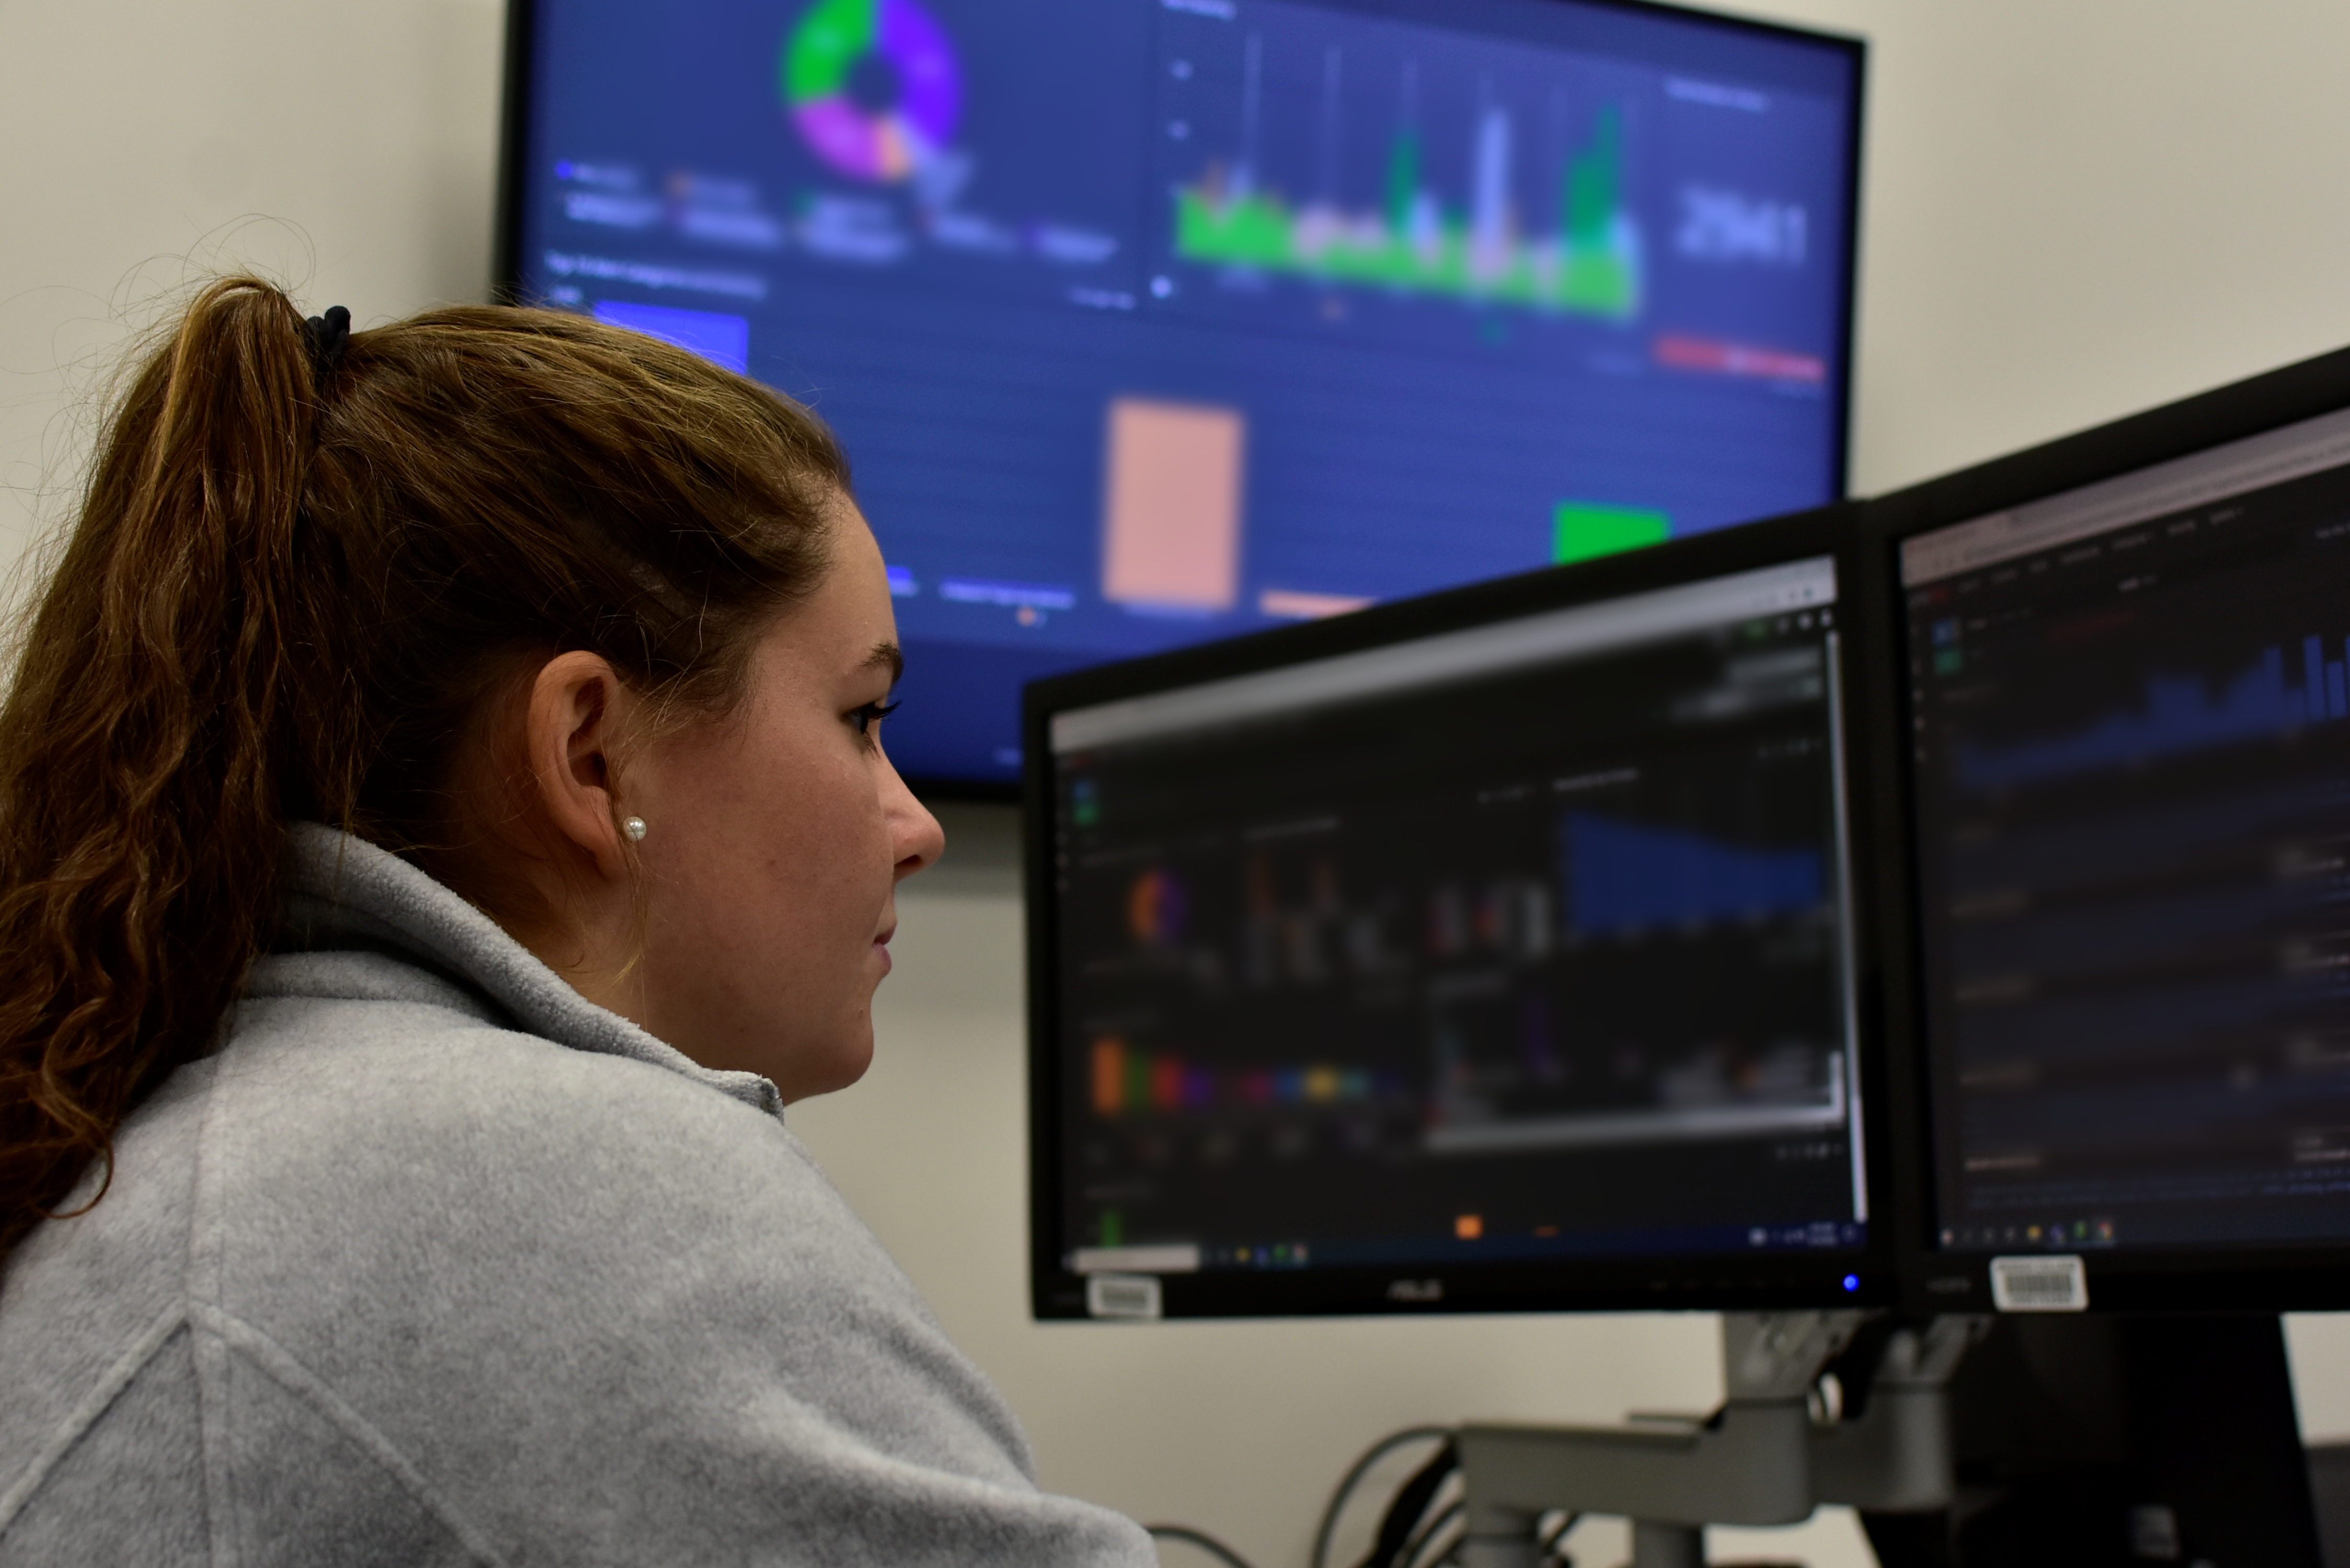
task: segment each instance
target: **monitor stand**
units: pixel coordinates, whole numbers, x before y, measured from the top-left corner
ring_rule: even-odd
[[[1464,1480],[1464,1568],[1534,1568],[1541,1557],[1534,1529],[1542,1513],[1562,1509],[1621,1516],[1632,1521],[1633,1568],[1700,1568],[1706,1524],[1779,1525],[1801,1522],[1824,1501],[1905,1513],[1946,1509],[1954,1498],[1944,1387],[1980,1327],[1980,1319],[1949,1318],[1870,1329],[1862,1312],[1724,1314],[1722,1328],[1727,1398],[1710,1417],[1596,1428],[1475,1425],[1461,1428],[1457,1439]],[[1815,1420],[1812,1406],[1830,1365],[1857,1347],[1868,1353],[1867,1398],[1833,1425]]]
[[[2282,1324],[2274,1315],[2038,1315],[2002,1317],[1949,1384],[1949,1429],[1958,1487],[1950,1506],[1929,1511],[1862,1513],[1882,1568],[2112,1568],[2167,1562],[2229,1568],[2319,1568],[2322,1559],[2309,1476],[2298,1429]]]
[[[2160,1561],[2220,1568],[2321,1568],[2314,1514],[2279,1320],[2272,1316],[2081,1316],[1890,1318],[1835,1312],[1723,1316],[1726,1401],[1711,1417],[1590,1428],[1470,1424],[1457,1437],[1464,1484],[1463,1568],[1537,1568],[1539,1517],[1560,1509],[1624,1517],[1632,1521],[1633,1568],[1701,1568],[1706,1524],[1767,1526],[1801,1522],[1822,1502],[1856,1508],[1882,1568],[2116,1568]],[[1841,1410],[1816,1407],[1829,1390],[1842,1391]]]

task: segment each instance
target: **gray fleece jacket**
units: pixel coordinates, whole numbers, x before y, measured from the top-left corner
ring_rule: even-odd
[[[47,1222],[17,1249],[0,1282],[0,1568],[22,1565],[822,1564],[1149,1565],[1157,1557],[1135,1525],[1101,1509],[1038,1492],[1017,1421],[784,1126],[775,1087],[754,1075],[709,1071],[577,994],[484,917],[403,861],[324,826],[293,829],[284,937],[256,967],[219,1051],[174,1073],[120,1130],[113,1189],[85,1217]]]

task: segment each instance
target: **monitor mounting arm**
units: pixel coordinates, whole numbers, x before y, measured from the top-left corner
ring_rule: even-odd
[[[1986,1334],[1991,1323],[1986,1316],[1945,1315],[1899,1326],[1887,1338],[1875,1363],[1866,1401],[1856,1415],[1814,1428],[1809,1444],[1814,1501],[1847,1505],[1865,1511],[1892,1513],[1927,1512],[1949,1507],[1954,1493],[1954,1462],[1948,1392],[1950,1379],[1968,1349]]]
[[[1465,1425],[1457,1436],[1465,1484],[1464,1568],[1537,1568],[1536,1522],[1544,1512],[1563,1509],[1624,1516],[1632,1521],[1635,1568],[1698,1568],[1703,1562],[1702,1529],[1709,1523],[1765,1526],[1800,1522],[1823,1501],[1895,1511],[1946,1505],[1953,1488],[1943,1386],[1976,1330],[1970,1319],[1944,1319],[1897,1330],[1887,1342],[1864,1412],[1844,1426],[1816,1424],[1809,1400],[1825,1367],[1851,1343],[1866,1314],[1854,1311],[1724,1315],[1722,1327],[1727,1398],[1711,1417],[1664,1426],[1582,1428],[1508,1425]]]

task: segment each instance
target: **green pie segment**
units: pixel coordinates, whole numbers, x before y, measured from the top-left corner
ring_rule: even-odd
[[[876,34],[876,0],[820,0],[807,14],[788,42],[785,64],[785,98],[794,107],[824,98],[846,94],[852,67],[873,47]]]
[[[904,180],[949,143],[960,118],[962,97],[960,69],[945,30],[916,0],[817,0],[785,42],[780,70],[782,97],[802,137],[819,158],[841,172],[878,183]],[[849,88],[858,66],[870,56],[887,66],[896,80],[897,102],[872,109],[858,103]]]

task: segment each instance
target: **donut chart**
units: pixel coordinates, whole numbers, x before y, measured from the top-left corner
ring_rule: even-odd
[[[904,181],[949,143],[962,110],[961,70],[946,32],[916,0],[818,0],[787,37],[781,63],[782,96],[800,135],[819,159],[840,172],[878,184]],[[861,103],[853,89],[854,78],[870,61],[877,62],[895,82],[895,102],[879,108]]]

